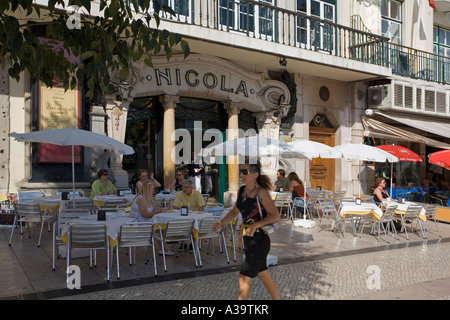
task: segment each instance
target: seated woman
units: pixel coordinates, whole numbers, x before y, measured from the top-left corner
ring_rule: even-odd
[[[295,172],[291,172],[288,176],[289,184],[289,189],[288,189],[292,194],[292,198],[295,199],[295,197],[304,197],[305,195],[305,190],[302,182],[298,176]]]
[[[385,185],[386,187],[386,182],[384,178],[380,177],[379,176],[376,180],[377,187],[374,190],[373,194],[375,195],[374,198],[375,203],[379,204],[389,198],[390,198],[390,196],[386,190],[384,190]]]
[[[166,212],[168,208],[162,208],[156,207],[153,198],[154,185],[150,181],[146,181],[142,186],[141,191],[137,194],[132,203],[130,214],[130,218],[131,217],[135,218],[138,222],[142,222],[151,221],[151,219],[154,215],[162,212]]]
[[[186,173],[184,169],[180,169],[176,171],[176,177],[175,179],[169,187],[168,185],[168,190],[169,188],[171,192],[173,191],[177,191],[177,192],[182,190],[182,185],[185,178]]]
[[[134,218],[139,222],[151,222],[154,215],[159,214],[157,213],[167,212],[168,208],[166,207],[162,208],[155,206],[153,198],[154,186],[149,180],[143,183],[141,190],[135,197],[132,203],[130,213],[130,217]],[[174,255],[174,252],[168,251],[164,254],[169,255]],[[162,250],[160,249],[159,255],[162,254]],[[160,248],[162,247],[160,244]]]
[[[137,176],[139,179],[136,183],[136,194],[138,194],[141,190],[144,183],[148,180],[150,180],[154,186],[154,187],[159,188],[161,187],[161,185],[154,177],[153,171],[151,174],[150,172],[150,178],[146,169],[141,169],[137,171]]]
[[[108,170],[104,169],[100,169],[97,174],[99,179],[93,182],[91,190],[90,198],[93,198],[98,195],[102,195],[115,194],[117,193],[117,190],[113,183],[109,180],[108,179],[109,174]]]

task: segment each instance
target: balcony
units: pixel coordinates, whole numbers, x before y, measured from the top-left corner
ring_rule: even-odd
[[[238,56],[240,62],[267,67],[275,70],[280,68],[278,63],[281,56],[288,60],[288,70],[345,81],[359,81],[376,77],[388,77],[394,74],[401,76],[446,84],[450,81],[450,63],[449,58],[389,43],[389,39],[372,33],[340,25],[298,12],[284,9],[266,3],[249,0],[224,0],[198,1],[187,1],[165,0],[178,13],[174,16],[168,15],[161,17],[161,27],[182,34],[189,42],[192,52],[209,54],[232,60]]]

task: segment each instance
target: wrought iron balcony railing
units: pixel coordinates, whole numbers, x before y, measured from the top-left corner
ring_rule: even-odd
[[[172,7],[176,13],[175,17],[171,15],[162,16],[165,20],[240,34],[248,37],[319,52],[339,57],[391,68],[393,74],[418,79],[443,83],[450,83],[450,58],[390,43],[388,38],[368,32],[336,24],[328,20],[281,8],[271,5],[271,0],[261,1],[245,0],[221,0],[199,1],[198,6],[194,6],[194,0],[164,0],[163,2]]]

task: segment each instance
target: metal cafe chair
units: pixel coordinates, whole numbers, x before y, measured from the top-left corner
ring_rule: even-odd
[[[376,235],[377,240],[380,241],[381,237],[381,229],[382,229],[387,238],[387,232],[391,227],[395,234],[397,234],[393,220],[397,207],[397,205],[390,205],[383,209],[383,214],[379,218],[377,222],[376,218],[371,214],[365,215],[361,232],[362,233],[366,222],[372,223],[371,234]],[[390,242],[386,240],[388,243]]]
[[[279,208],[280,214],[281,214],[283,208],[286,208],[286,212],[289,218],[293,221],[292,206],[292,194],[287,192],[282,192],[284,193],[277,193],[275,198],[274,203],[277,208]]]
[[[410,239],[409,238],[406,226],[406,221],[410,219],[411,225],[411,231],[413,231],[413,227],[412,227],[414,222],[418,222],[421,232],[423,238],[427,238],[426,237],[424,233],[423,226],[419,217],[420,214],[423,208],[422,206],[418,205],[409,205],[406,210],[405,212],[400,214],[400,217],[396,217],[396,220],[400,220],[402,222],[402,226],[401,231],[405,231],[405,234],[408,241]]]
[[[95,205],[93,199],[87,198],[73,198],[75,199],[70,199],[67,204],[66,207],[71,209],[75,208],[76,209],[87,209],[92,213],[90,214],[95,214],[99,207]]]
[[[230,263],[226,242],[223,227],[215,233],[212,230],[213,225],[222,218],[220,217],[207,217],[199,220],[199,226],[197,242],[197,246],[196,248],[200,267],[203,267],[202,263],[200,251],[200,244],[202,240],[206,239],[210,239],[210,246],[212,241],[212,251],[214,256],[214,239],[218,239],[221,247],[223,246],[224,250],[226,254],[227,262]]]
[[[130,265],[135,264],[136,262],[136,254],[135,249],[138,247],[143,247],[147,250],[147,247],[152,247],[153,255],[154,267],[154,271],[155,277],[157,274],[157,268],[155,256],[155,249],[153,239],[153,224],[146,222],[140,223],[131,223],[122,225],[120,229],[117,246],[115,247],[116,251],[117,267],[117,279],[120,279],[120,277],[119,248],[129,248],[129,260]],[[134,257],[132,254],[132,247],[134,250]],[[145,264],[150,260],[147,257]]]
[[[337,236],[341,239],[340,235],[341,231],[339,225],[346,221],[341,217],[337,211],[333,201],[330,199],[328,200],[319,200],[319,205],[322,212],[322,216],[318,225],[318,231],[319,233],[321,229],[320,226],[321,224],[323,219],[331,219],[333,223],[332,224],[332,230],[333,232],[336,226],[337,232]],[[343,235],[343,230],[342,233]]]
[[[240,212],[237,217],[232,221],[231,220],[229,224],[224,225],[222,229],[226,233],[230,233],[230,235],[233,247],[233,252],[234,262],[238,261],[237,260],[236,253],[236,241],[235,236],[242,223],[242,218]]]
[[[106,250],[107,276],[107,280],[110,281],[110,250],[109,243],[106,231],[106,224],[89,224],[77,223],[69,226],[68,233],[67,256],[67,270],[69,270],[71,255],[73,251],[88,250],[93,251],[102,250]],[[69,273],[67,273],[67,281],[69,281]]]
[[[167,272],[167,268],[165,254],[164,243],[172,241],[191,241],[192,248],[195,248],[192,232],[193,227],[194,223],[194,219],[171,219],[166,225],[166,227],[163,231],[159,225],[153,233],[153,238],[161,241],[162,245],[162,249],[164,265],[164,271]],[[195,264],[198,268],[197,255],[194,249],[194,254]]]
[[[61,238],[61,231],[64,225],[65,224],[71,221],[79,219],[82,217],[90,216],[91,213],[89,209],[85,209],[77,208],[76,209],[70,208],[65,209],[61,209],[58,214],[57,220],[53,224],[53,245],[52,270],[55,271],[56,258],[58,257],[57,251],[60,246],[65,245]]]
[[[41,211],[40,206],[37,202],[27,201],[19,201],[14,202],[14,210],[15,214],[11,233],[9,242],[9,246],[11,246],[12,241],[17,222],[20,224],[20,231],[23,235],[22,223],[27,223],[29,238],[31,238],[31,233],[30,229],[29,224],[33,224],[33,231],[35,223],[40,223],[41,225],[38,243],[37,246],[40,247],[41,240],[44,224],[47,222],[51,222],[54,218],[52,214],[48,214],[48,209],[42,210]]]
[[[438,224],[435,218],[436,213],[439,207],[438,205],[434,205],[430,204],[425,207],[426,213],[425,211],[425,215],[427,220],[433,220],[437,231],[440,238],[442,238],[442,236],[440,233],[438,226]],[[425,234],[427,234],[426,229],[425,230]]]
[[[128,203],[127,199],[123,198],[121,199],[109,199],[105,201],[103,207],[101,208],[118,208],[116,207],[120,205],[127,204]]]

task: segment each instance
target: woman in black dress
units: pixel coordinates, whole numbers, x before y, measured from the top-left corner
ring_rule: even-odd
[[[266,259],[270,249],[270,237],[260,228],[266,225],[272,224],[279,220],[280,216],[278,209],[276,208],[268,191],[272,189],[270,179],[266,176],[261,174],[261,168],[259,164],[242,164],[240,171],[240,177],[245,185],[240,188],[238,194],[238,198],[234,207],[228,214],[213,226],[213,231],[215,232],[235,218],[241,212],[244,223],[240,226],[244,228],[244,244],[245,260],[241,269],[239,277],[239,294],[238,299],[243,300],[249,299],[250,293],[250,286],[251,280],[257,276],[262,281],[266,288],[272,299],[280,299],[280,297],[277,285],[267,269]],[[257,202],[259,197],[261,214]]]

